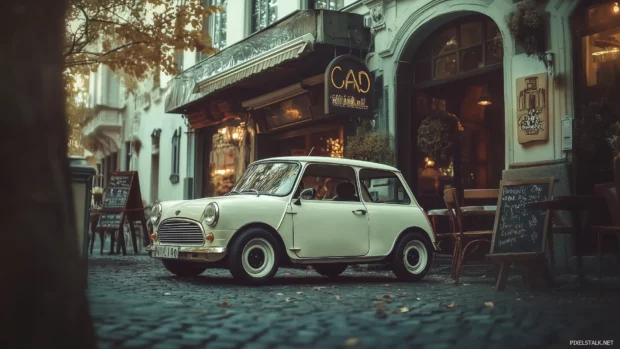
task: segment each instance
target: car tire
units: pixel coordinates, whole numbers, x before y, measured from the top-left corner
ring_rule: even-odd
[[[207,269],[199,264],[191,262],[169,259],[162,259],[162,263],[167,270],[173,274],[184,277],[191,276],[197,276],[203,273]]]
[[[396,277],[400,280],[405,281],[418,281],[423,279],[430,269],[432,264],[434,252],[427,237],[423,234],[418,232],[409,233],[401,239],[396,247],[391,263],[391,268]]]
[[[312,266],[314,270],[318,273],[323,276],[330,277],[336,277],[343,273],[347,268],[349,266],[346,264],[317,264]]]
[[[246,284],[254,285],[263,284],[272,279],[278,270],[280,262],[280,247],[276,238],[269,232],[262,228],[251,228],[240,233],[232,242],[229,246],[228,253],[228,259],[229,269],[234,278]]]

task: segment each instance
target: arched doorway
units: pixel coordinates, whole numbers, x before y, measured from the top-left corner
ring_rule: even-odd
[[[426,209],[445,207],[442,197],[444,188],[455,187],[460,189],[477,188],[498,188],[505,165],[504,84],[503,77],[503,42],[501,33],[494,21],[485,15],[461,13],[445,19],[440,25],[432,24],[433,30],[418,31],[409,39],[416,42],[408,52],[404,52],[398,67],[397,78],[397,135],[399,151],[399,163],[421,205]],[[420,149],[417,143],[418,132],[424,119],[438,113],[449,113],[457,117],[462,126],[460,138],[453,149],[444,159],[434,158]],[[487,99],[490,104],[478,103]]]

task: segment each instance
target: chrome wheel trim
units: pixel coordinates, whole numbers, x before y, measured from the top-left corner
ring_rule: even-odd
[[[266,240],[262,238],[254,238],[245,245],[242,254],[242,264],[245,272],[252,277],[259,278],[264,277],[271,272],[275,264],[275,251],[271,244]],[[250,263],[250,256],[252,251],[258,249],[264,257],[264,261],[260,267],[254,268]]]
[[[422,241],[417,240],[413,240],[408,243],[405,248],[403,252],[403,261],[407,271],[413,274],[418,274],[422,273],[425,269],[429,262],[428,257],[429,255],[426,247]],[[412,261],[412,256],[417,255],[417,261]]]

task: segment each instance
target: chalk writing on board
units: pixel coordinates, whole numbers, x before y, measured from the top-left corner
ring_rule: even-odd
[[[117,228],[120,226],[121,222],[121,213],[104,213],[100,218],[97,227],[102,228]]]
[[[132,175],[115,175],[111,177],[108,187],[108,191],[104,202],[103,209],[123,209],[126,203],[130,189],[132,181]]]
[[[546,200],[551,186],[547,183],[520,183],[518,184],[510,184],[503,185],[498,206],[498,218],[494,234],[494,239],[493,254],[528,253],[541,253],[546,219],[546,210],[542,209],[528,209],[526,205],[531,202],[542,201]]]

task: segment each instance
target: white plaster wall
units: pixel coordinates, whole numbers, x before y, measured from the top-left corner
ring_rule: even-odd
[[[246,8],[250,8],[248,0],[228,0],[227,11],[226,10],[227,18],[227,45],[229,46],[245,38],[249,34],[250,28],[250,12],[245,12]]]
[[[502,33],[504,41],[504,98],[506,125],[505,129],[506,149],[506,165],[516,162],[524,162],[559,159],[566,155],[561,151],[561,117],[573,114],[573,100],[572,84],[565,82],[572,80],[572,62],[570,44],[570,34],[567,18],[574,5],[561,0],[551,0],[546,9],[551,13],[551,52],[555,55],[556,64],[553,77],[561,76],[565,83],[561,84],[550,78],[549,87],[549,142],[521,146],[517,141],[515,123],[516,108],[515,85],[517,78],[545,72],[545,66],[535,58],[515,54],[515,44],[507,28],[506,21],[510,13],[516,6],[512,0],[473,0],[465,2],[458,0],[436,0],[432,1],[413,0],[384,1],[386,28],[375,33],[375,53],[368,60],[370,70],[383,70],[385,86],[389,86],[389,129],[393,134],[395,130],[396,109],[395,76],[398,61],[409,39],[424,40],[426,35],[414,36],[426,24],[445,15],[466,11],[481,13],[490,17],[496,22]],[[368,7],[361,2],[351,8],[351,12],[364,15],[368,14]],[[402,59],[407,61],[409,56]]]
[[[140,124],[138,136],[142,142],[142,147],[139,154],[132,154],[132,160],[133,170],[138,171],[139,175],[142,198],[152,204],[151,192],[152,152],[153,148],[152,146],[151,135],[154,129],[161,128],[159,159],[159,172],[158,195],[160,201],[183,199],[183,180],[186,176],[187,144],[187,137],[186,133],[187,129],[181,116],[172,114],[166,114],[164,110],[164,96],[157,101],[151,101],[150,107],[140,111]],[[175,184],[171,183],[169,178],[172,172],[172,137],[175,131],[181,126],[182,134],[180,144],[180,151],[179,182]]]
[[[281,19],[285,17],[295,11],[299,9],[300,9],[300,2],[295,0],[279,0],[278,3],[278,7],[277,11],[278,19]]]

